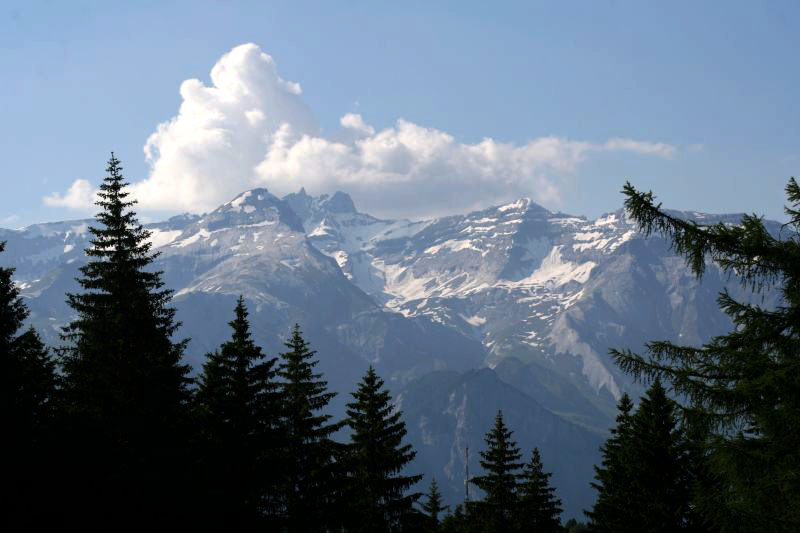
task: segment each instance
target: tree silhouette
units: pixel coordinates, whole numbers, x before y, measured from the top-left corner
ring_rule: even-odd
[[[318,362],[315,358],[316,353],[303,338],[299,326],[295,325],[291,337],[285,345],[289,350],[282,354],[278,374],[282,381],[279,389],[283,404],[284,451],[281,458],[283,465],[283,490],[285,497],[286,526],[290,532],[320,531],[337,527],[340,520],[341,510],[336,508],[342,487],[342,474],[340,466],[336,461],[341,455],[341,448],[331,439],[331,435],[343,427],[345,422],[331,423],[331,416],[323,412],[336,393],[327,391],[327,382],[322,379],[322,375],[313,371]]]
[[[206,445],[203,466],[208,475],[206,489],[207,504],[204,508],[204,515],[219,527],[229,527],[240,529],[274,526],[280,513],[279,489],[281,420],[281,405],[278,391],[276,358],[267,359],[251,337],[247,309],[241,295],[235,309],[235,319],[229,323],[233,336],[215,352],[208,354],[199,382],[196,396],[203,440]]]
[[[560,515],[562,511],[561,502],[555,495],[555,489],[550,486],[549,480],[552,474],[544,472],[538,448],[534,448],[529,462],[524,465],[518,488],[518,511],[516,515],[516,521],[519,528],[524,531],[545,533],[561,531]]]
[[[410,444],[402,444],[406,433],[405,423],[401,419],[402,414],[392,407],[390,393],[384,388],[384,384],[371,366],[353,394],[354,401],[347,404],[347,423],[352,430],[348,454],[350,476],[354,489],[351,503],[353,516],[357,522],[351,528],[361,531],[373,531],[394,530],[400,527],[404,518],[411,514],[413,503],[421,496],[416,493],[406,494],[407,490],[421,479],[421,475],[405,476],[400,473],[416,454]]]
[[[479,518],[489,530],[499,531],[509,531],[513,527],[515,514],[517,507],[517,496],[516,492],[518,471],[522,467],[520,450],[512,439],[512,432],[505,425],[501,411],[498,411],[493,428],[488,432],[485,438],[487,449],[480,452],[481,458],[480,463],[485,473],[480,476],[473,477],[470,481],[482,490],[485,494],[484,501],[472,502],[472,507]]]
[[[172,337],[179,325],[174,319],[175,310],[168,306],[173,292],[164,288],[160,273],[149,269],[156,255],[150,252],[149,233],[135,220],[119,160],[112,154],[105,177],[98,193],[97,225],[89,228],[92,238],[86,252],[89,262],[80,269],[79,284],[84,291],[67,295],[67,303],[78,316],[64,329],[63,338],[68,344],[61,351],[64,370],[65,391],[70,418],[72,463],[75,467],[68,495],[77,523],[97,523],[110,528],[121,521],[176,518],[185,513],[180,500],[186,493],[185,429],[188,398],[188,367],[181,362],[186,342],[173,342]]]

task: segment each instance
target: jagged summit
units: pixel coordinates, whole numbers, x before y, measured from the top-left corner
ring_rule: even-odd
[[[320,198],[320,206],[334,213],[353,213],[357,212],[354,203],[349,195],[340,191],[338,191],[331,196],[323,195]]]
[[[272,194],[265,188],[256,188],[242,193],[205,216],[198,222],[206,225],[209,232],[220,228],[271,222],[280,222],[295,231],[303,232],[303,226],[300,218],[288,204]]]
[[[350,214],[354,214],[358,212],[350,196],[342,191],[338,191],[331,195],[323,194],[317,197],[309,195],[303,186],[297,193],[288,194],[282,198],[297,214],[306,225],[312,221],[320,221],[327,215],[335,213]]]

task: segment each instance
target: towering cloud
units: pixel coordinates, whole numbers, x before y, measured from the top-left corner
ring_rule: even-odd
[[[264,185],[278,195],[305,187],[316,194],[344,189],[372,212],[385,215],[401,213],[423,216],[465,210],[525,195],[549,205],[558,204],[560,183],[593,151],[624,151],[659,157],[671,157],[675,149],[670,145],[618,138],[597,144],[555,137],[536,138],[525,144],[502,143],[488,138],[476,144],[459,143],[450,134],[400,119],[393,126],[378,131],[357,114],[348,113],[340,119],[342,130],[333,139],[321,136],[311,113],[303,101],[300,84],[282,79],[272,58],[253,44],[242,44],[221,57],[211,71],[209,86],[196,79],[184,81],[180,89],[182,103],[176,117],[158,126],[143,148],[152,171],[146,179],[133,185],[141,209],[184,210],[198,212],[209,210],[247,188]],[[72,206],[92,196],[87,184],[76,182],[64,196],[54,195],[46,199],[47,204]]]

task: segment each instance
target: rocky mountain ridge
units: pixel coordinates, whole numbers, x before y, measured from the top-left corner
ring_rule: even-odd
[[[191,338],[187,356],[195,366],[228,335],[227,324],[239,293],[247,300],[256,339],[269,353],[278,354],[291,325],[299,322],[314,346],[320,349],[320,368],[339,395],[331,408],[341,416],[348,392],[371,363],[392,387],[409,426],[409,437],[419,452],[418,465],[441,481],[451,502],[463,497],[463,449],[468,441],[477,450],[497,408],[513,414],[524,449],[535,444],[546,452],[569,513],[575,516],[592,500],[588,482],[602,436],[613,419],[615,400],[623,390],[638,394],[638,386],[617,370],[606,354],[610,347],[640,348],[649,339],[672,339],[696,345],[731,326],[715,305],[716,294],[724,287],[745,298],[745,291],[712,268],[698,281],[661,238],[643,238],[621,209],[594,220],[553,212],[525,199],[471,213],[423,221],[385,220],[358,211],[349,196],[342,192],[314,197],[302,190],[279,199],[264,189],[253,189],[203,215],[183,215],[147,226],[166,284],[175,290],[174,304],[183,323],[180,335]],[[90,236],[91,219],[29,226],[20,230],[0,230],[0,240],[9,241],[2,262],[17,269],[15,278],[32,311],[31,321],[51,345],[58,345],[60,328],[71,319],[63,293],[78,290],[75,282]],[[703,222],[737,223],[739,215],[676,214]]]

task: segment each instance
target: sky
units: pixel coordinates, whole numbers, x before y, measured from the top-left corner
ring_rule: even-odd
[[[156,220],[177,212],[206,212],[251,187],[262,186],[279,195],[305,188],[310,194],[349,192],[361,210],[380,216],[430,217],[468,211],[526,196],[552,210],[593,217],[620,208],[624,181],[654,193],[668,207],[709,212],[754,212],[781,221],[786,180],[800,171],[800,62],[800,2],[648,2],[644,1],[548,2],[209,2],[0,1],[0,227],[19,227],[36,222],[85,217],[95,212],[92,202],[111,150],[121,159],[143,220]]]

